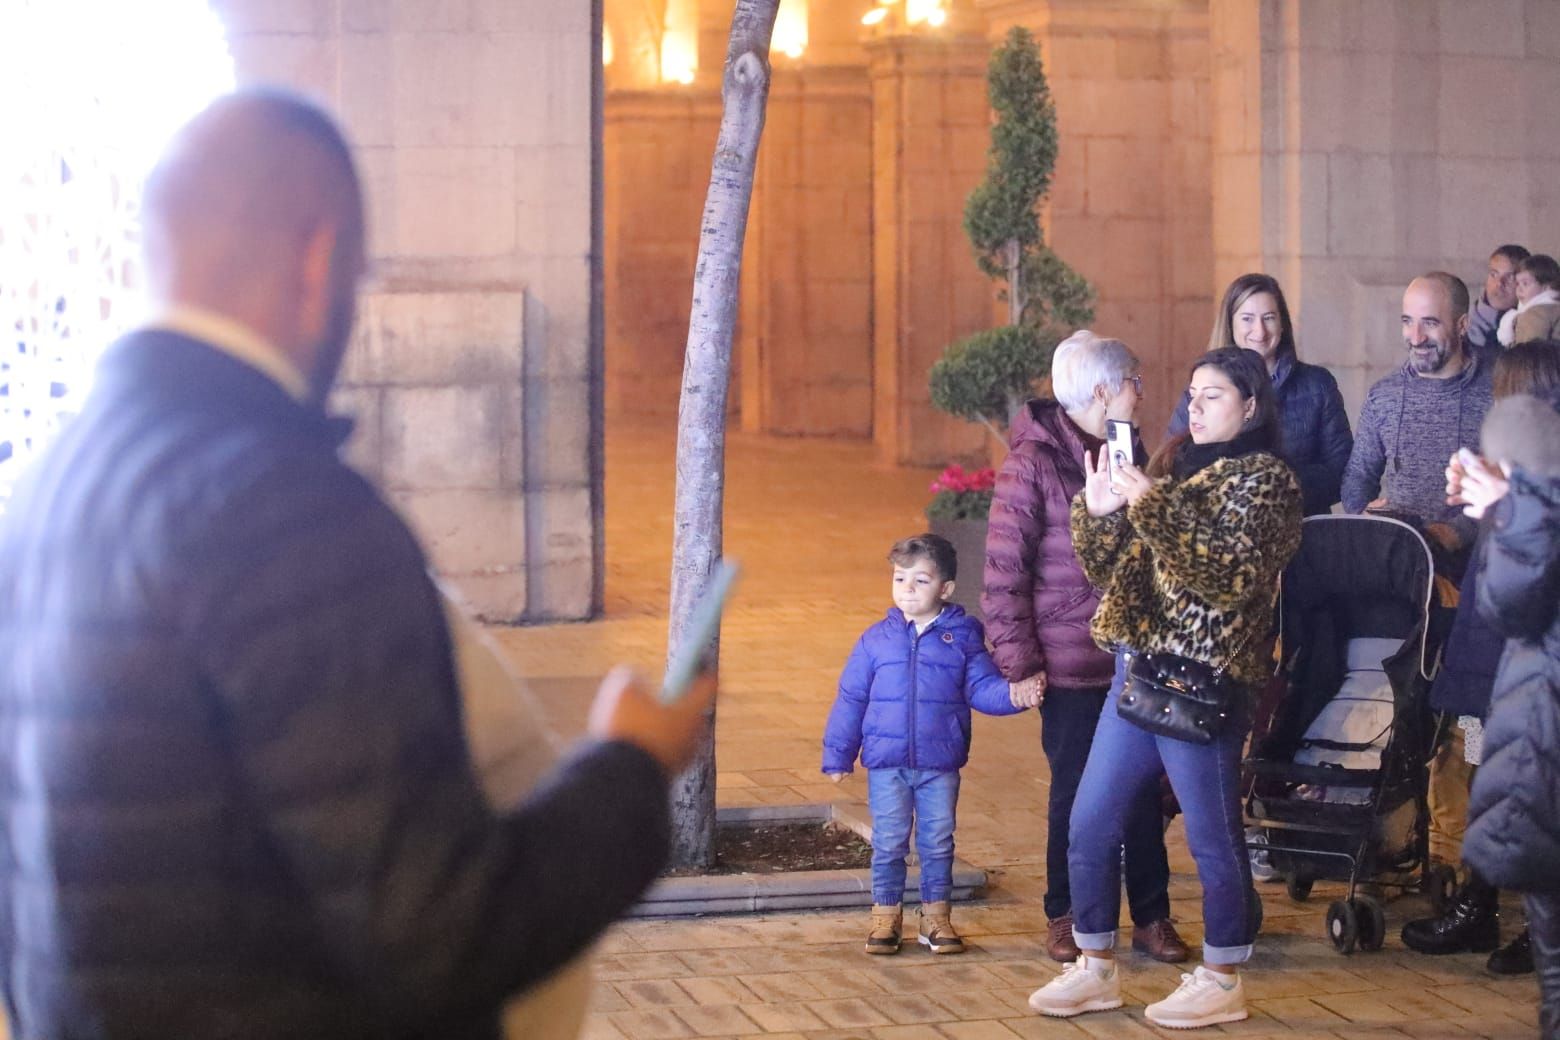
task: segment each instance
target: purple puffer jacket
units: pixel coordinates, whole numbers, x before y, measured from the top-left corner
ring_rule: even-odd
[[[1088,628],[1101,596],[1088,582],[1074,551],[1070,526],[1070,500],[1084,487],[1083,452],[1095,452],[1103,443],[1080,430],[1054,400],[1030,400],[1011,426],[1011,449],[998,475],[989,523],[981,604],[998,669],[1013,683],[1045,670],[1050,687],[1079,688],[1108,686],[1112,680],[1113,658],[1095,645]]]

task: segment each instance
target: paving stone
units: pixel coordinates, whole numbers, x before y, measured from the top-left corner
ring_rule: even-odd
[[[964,1022],[945,1025],[938,1027],[943,1034],[953,1040],[1013,1040],[1017,1035],[999,1021]]]
[[[734,979],[726,977],[710,977],[708,978],[692,978],[680,980],[678,984],[698,1005],[741,1004],[759,1001],[750,989]]]
[[[800,1002],[781,1004],[760,1004],[743,1006],[745,1014],[759,1024],[765,1031],[812,1030],[827,1028],[828,1023]]]
[[[807,1007],[829,1024],[836,1027],[863,1027],[892,1024],[890,1019],[863,999],[854,998],[850,999],[812,1002]]]
[[[626,1036],[635,1040],[679,1040],[694,1035],[691,1028],[668,1009],[658,1009],[651,1011],[635,1011],[614,1013],[608,1016],[610,1023]]]
[[[675,1009],[675,1014],[686,1023],[698,1036],[711,1037],[743,1035],[761,1031],[761,1027],[734,1005],[682,1007]]]

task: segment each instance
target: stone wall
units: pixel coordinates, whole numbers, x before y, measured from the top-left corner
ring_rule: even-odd
[[[366,296],[340,401],[361,414],[352,453],[406,511],[440,569],[488,619],[587,618],[600,604],[600,417],[591,382],[600,375],[599,336],[592,300],[594,105],[598,69],[594,4],[539,0],[213,0],[227,28],[241,82],[280,82],[308,92],[341,114],[354,145],[370,203],[370,246],[380,284]]]
[[[676,416],[688,327],[700,222],[720,117],[719,93],[700,87],[674,90],[615,91],[605,107],[604,134],[605,306],[606,324],[607,408],[615,414]]]
[[[1477,294],[1489,252],[1508,240],[1552,253],[1560,249],[1560,105],[1560,4],[1543,0],[1210,0],[1214,79],[1214,240],[1219,281],[1247,269],[1265,269],[1282,279],[1296,321],[1301,356],[1333,368],[1354,414],[1370,384],[1402,361],[1400,293],[1412,276],[1437,267],[1462,275]]]

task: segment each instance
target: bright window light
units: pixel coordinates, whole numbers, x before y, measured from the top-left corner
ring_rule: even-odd
[[[99,351],[135,320],[139,306],[139,200],[143,177],[171,132],[234,82],[233,66],[220,22],[202,0],[3,0],[0,4],[0,172],[0,480],[1,510],[19,469],[81,405]]]
[[[782,0],[778,10],[777,17],[772,36],[772,48],[792,59],[801,58],[808,44],[808,0]]]

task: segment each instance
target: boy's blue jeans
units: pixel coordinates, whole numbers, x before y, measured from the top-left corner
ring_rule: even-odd
[[[895,905],[902,901],[907,873],[906,862],[913,819],[920,874],[920,893],[922,904],[949,899],[951,886],[956,805],[960,783],[959,771],[900,768],[868,770],[868,799],[872,820],[872,888],[874,904]]]
[[[1242,963],[1250,957],[1256,922],[1252,912],[1250,862],[1245,848],[1240,793],[1240,763],[1249,723],[1249,711],[1232,717],[1223,733],[1210,745],[1198,745],[1149,733],[1118,717],[1115,705],[1124,681],[1124,658],[1118,653],[1114,681],[1103,710],[1072,811],[1069,862],[1076,943],[1087,951],[1113,948],[1119,915],[1121,845],[1135,801],[1156,784],[1163,769],[1182,807],[1188,842],[1203,889],[1204,960],[1223,965]]]

